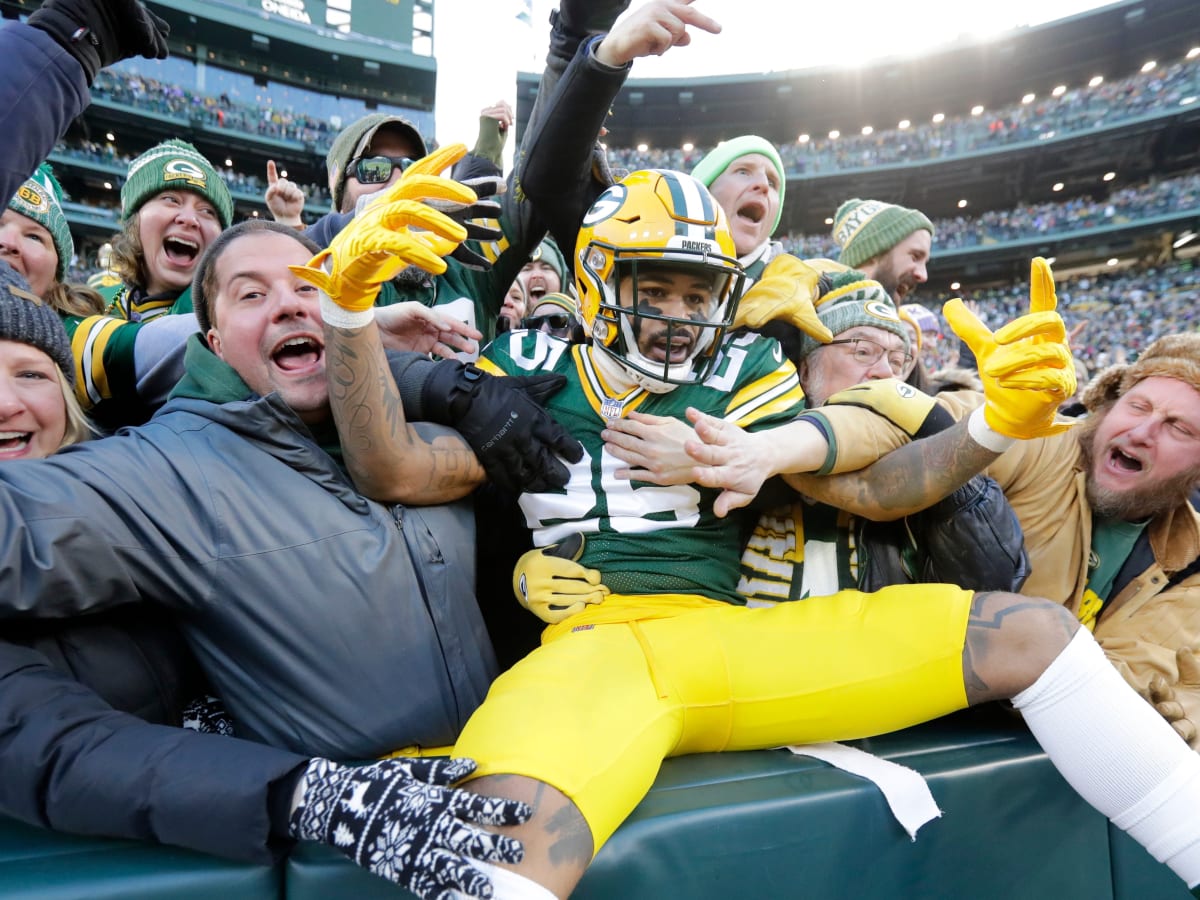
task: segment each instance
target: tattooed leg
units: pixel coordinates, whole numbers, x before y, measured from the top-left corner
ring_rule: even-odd
[[[963,672],[968,702],[973,705],[985,701],[1010,698],[1029,686],[1064,649],[1079,625],[1066,608],[1042,599],[1004,592],[979,592],[974,595],[963,652]]]
[[[534,779],[521,776],[493,775],[472,780],[459,787],[484,795],[522,800],[532,806],[534,811],[532,818],[521,826],[490,829],[518,838],[524,846],[525,858],[519,866],[506,866],[539,883],[562,899],[568,897],[582,876],[593,856],[593,840],[585,819],[571,800],[556,789]]]

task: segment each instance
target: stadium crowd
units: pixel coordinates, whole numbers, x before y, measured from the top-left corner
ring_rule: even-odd
[[[10,137],[0,261],[0,814],[64,831],[153,841],[265,864],[300,842],[322,843],[421,897],[566,898],[671,755],[764,749],[885,734],[979,704],[1009,701],[1071,789],[1200,894],[1200,465],[1200,339],[1195,268],[1182,260],[1054,283],[1048,262],[1032,260],[1030,282],[947,302],[932,316],[910,304],[942,250],[1137,221],[1200,206],[1200,175],[1185,175],[1086,199],[945,221],[882,199],[846,198],[828,236],[776,240],[790,169],[814,170],[758,135],[740,135],[672,169],[614,174],[599,156],[605,118],[634,64],[721,26],[691,2],[607,0],[560,0],[535,110],[507,178],[496,163],[512,116],[503,103],[482,117],[478,144],[437,147],[406,117],[377,111],[344,124],[202,94],[109,67],[123,59],[167,57],[167,24],[138,0],[49,0],[0,31],[0,113]],[[177,136],[129,158],[108,145],[58,143],[92,98],[326,149],[326,186],[233,172]],[[992,114],[988,140],[1015,141],[1161,108],[1196,78],[1193,64]],[[52,154],[124,169],[105,268],[81,285],[61,186],[45,159]],[[933,138],[893,134],[903,158],[977,149],[967,118]],[[972,389],[924,395],[920,363],[971,365]],[[231,189],[262,195],[270,215],[238,221]],[[846,156],[888,162],[888,138]],[[307,196],[332,210],[311,223],[300,217]],[[1082,391],[1076,361],[1106,370]]]
[[[883,165],[918,164],[974,153],[986,152],[1034,141],[1077,137],[1100,128],[1115,126],[1140,117],[1172,115],[1200,101],[1200,56],[1193,56],[1123,78],[1098,84],[1066,88],[1061,94],[1034,98],[1029,102],[1018,100],[1000,109],[945,116],[939,122],[913,123],[894,128],[872,128],[870,134],[841,133],[837,138],[811,135],[781,144],[779,150],[789,177],[802,177]],[[661,167],[689,169],[707,153],[706,149],[608,147],[612,165],[622,168]]]

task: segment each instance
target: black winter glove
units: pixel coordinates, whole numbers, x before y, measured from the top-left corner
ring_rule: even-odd
[[[467,232],[467,239],[477,241],[497,241],[504,235],[497,222],[502,212],[500,203],[486,198],[495,197],[504,192],[506,186],[503,177],[482,176],[461,181],[461,183],[475,191],[478,199],[476,203],[466,204],[443,200],[427,200],[427,204],[464,226]],[[477,270],[487,270],[491,263],[483,256],[470,249],[465,241],[458,245],[449,257],[457,260],[466,267]],[[494,227],[480,220],[497,223]]]
[[[164,59],[168,56],[167,39],[170,29],[168,23],[135,0],[47,0],[28,18],[28,24],[46,32],[80,63],[90,86],[99,70],[121,60],[135,56],[151,59]]]
[[[508,493],[543,492],[563,487],[568,479],[568,471],[558,456],[574,463],[582,459],[582,445],[542,409],[542,404],[567,382],[564,376],[554,374],[502,377],[493,376],[472,365],[446,360],[436,364],[422,388],[420,404],[423,419],[455,428],[474,450],[493,484]]]
[[[515,825],[527,821],[532,811],[525,803],[482,796],[448,787],[473,772],[476,764],[471,759],[388,759],[360,767],[341,766],[326,759],[313,759],[303,773],[300,784],[301,798],[290,817],[289,830],[294,838],[325,843],[373,873],[402,886],[422,898],[451,897],[454,890],[473,897],[492,897],[489,878],[470,864],[469,859],[513,864],[520,862],[525,853],[518,840],[484,831],[478,825]]]
[[[591,35],[609,32],[616,19],[630,6],[630,0],[560,0],[559,9],[551,11],[550,18],[552,27],[550,53],[566,60],[573,58],[580,42]]]

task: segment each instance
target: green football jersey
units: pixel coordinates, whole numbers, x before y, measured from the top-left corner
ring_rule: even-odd
[[[655,394],[638,387],[619,392],[608,384],[594,357],[598,352],[588,345],[573,345],[539,332],[519,331],[500,337],[485,350],[483,367],[506,374],[559,373],[567,377],[567,385],[548,400],[547,410],[583,444],[583,459],[571,466],[569,483],[563,490],[522,495],[520,502],[537,546],[545,546],[576,532],[585,534],[586,546],[581,564],[601,571],[604,583],[614,592],[626,594],[693,593],[732,603],[744,602],[737,592],[740,552],[736,521],[715,517],[711,508],[719,491],[694,485],[662,486],[614,477],[615,470],[626,465],[606,450],[600,435],[607,422],[633,412],[683,419],[689,406],[752,430],[792,420],[804,407],[796,371],[774,340],[751,334],[732,335],[722,346],[712,376],[702,384],[679,386],[665,394]]]

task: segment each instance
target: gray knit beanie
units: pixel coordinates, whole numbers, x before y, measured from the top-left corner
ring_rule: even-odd
[[[866,279],[861,272],[852,270],[832,276],[829,289],[816,300],[815,309],[821,322],[827,326],[835,338],[852,328],[859,326],[872,326],[895,334],[901,338],[908,350],[908,335],[890,296],[879,282]],[[801,340],[801,357],[824,345],[807,334],[803,334]]]
[[[69,384],[74,385],[75,380],[74,361],[68,336],[57,312],[32,292],[26,280],[5,261],[0,261],[0,338],[30,345],[44,352],[55,361]]]
[[[920,211],[876,200],[863,200],[855,198],[844,202],[835,213],[832,233],[835,241],[841,249],[838,261],[853,268],[889,250],[915,231],[923,229],[934,235],[935,231],[931,221]]]

